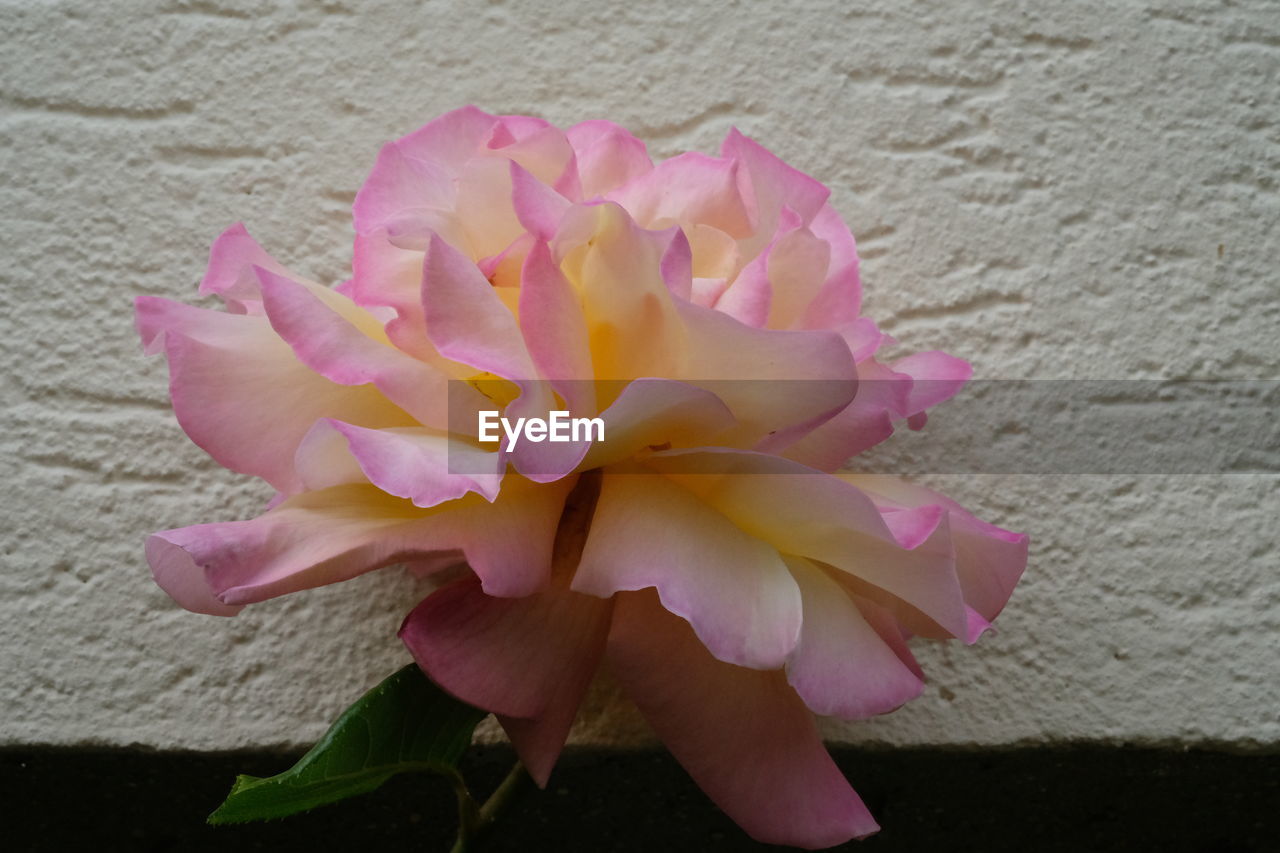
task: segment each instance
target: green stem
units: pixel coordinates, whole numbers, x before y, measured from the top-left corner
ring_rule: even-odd
[[[500,814],[529,779],[523,764],[517,760],[505,778],[481,807],[477,807],[460,774],[454,774],[454,782],[459,804],[459,832],[451,853],[471,853],[478,837],[494,823]]]
[[[470,850],[471,846],[481,827],[480,811],[462,776],[455,771],[451,776],[458,804],[459,825],[457,839],[452,849],[453,853],[465,853]]]
[[[529,780],[528,774],[522,763],[517,760],[503,781],[480,808],[481,830],[494,823],[501,812]]]

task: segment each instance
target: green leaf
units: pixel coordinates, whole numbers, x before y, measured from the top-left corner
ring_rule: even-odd
[[[283,817],[374,790],[396,773],[420,771],[434,772],[456,777],[456,763],[470,744],[474,728],[487,714],[452,697],[429,680],[415,664],[410,664],[380,683],[346,710],[317,744],[289,770],[269,778],[239,775],[225,801],[208,819],[209,824],[227,824]]]

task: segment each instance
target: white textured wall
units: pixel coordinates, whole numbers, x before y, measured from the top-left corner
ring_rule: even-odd
[[[1279,377],[1280,9],[1272,2],[813,3],[715,2],[404,3],[322,0],[79,1],[0,4],[0,334],[3,551],[0,602],[0,742],[108,742],[208,748],[308,741],[358,692],[406,660],[393,632],[423,588],[397,570],[260,605],[229,621],[182,612],[151,584],[140,546],[149,530],[256,513],[266,488],[218,469],[183,437],[167,408],[163,360],[142,360],[130,323],[133,295],[192,296],[212,237],[239,219],[280,259],[319,280],[339,281],[349,262],[349,204],[380,144],[459,104],[542,115],[561,124],[602,116],[630,126],[659,155],[714,147],[732,123],[829,185],[863,245],[867,311],[911,349],[942,347],[973,360],[981,377]],[[913,706],[875,722],[831,730],[846,739],[915,743],[998,743],[1068,738],[1280,742],[1280,567],[1277,476],[1227,476],[934,477],[930,480],[996,523],[1033,534],[1030,568],[994,636],[973,648],[920,646],[931,687]],[[635,718],[594,698],[581,736],[604,741],[637,736]]]

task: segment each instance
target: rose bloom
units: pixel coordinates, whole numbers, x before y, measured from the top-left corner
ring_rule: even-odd
[[[885,363],[875,353],[889,340],[859,313],[860,286],[855,241],[818,184],[734,130],[716,157],[690,152],[653,165],[642,142],[608,121],[588,121],[563,131],[543,121],[464,108],[385,146],[355,201],[354,277],[333,289],[302,279],[264,252],[238,224],[215,241],[200,292],[221,298],[223,311],[141,296],[136,317],[146,349],[168,356],[173,409],[188,435],[225,467],[263,478],[279,493],[263,516],[157,532],[145,546],[156,580],[179,604],[201,613],[233,615],[241,606],[402,562],[428,574],[465,563],[407,616],[400,635],[423,671],[456,697],[496,714],[533,777],[545,785],[589,684],[602,662],[702,790],[759,841],[820,848],[875,832],[878,825],[825,751],[812,714],[855,719],[889,711],[921,693],[923,676],[904,640],[912,634],[974,642],[1004,605],[1025,566],[1027,539],[983,522],[935,492],[892,478],[838,473],[848,458],[887,437],[898,422],[920,427],[927,407],[954,394],[970,373],[967,363],[934,351]],[[487,408],[513,420],[561,410],[604,420],[605,441],[519,442],[514,448],[477,442],[475,413]]]

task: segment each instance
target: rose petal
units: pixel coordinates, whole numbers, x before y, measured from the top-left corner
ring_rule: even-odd
[[[282,275],[292,275],[287,269],[273,258],[251,237],[242,223],[236,223],[221,234],[212,245],[207,269],[199,287],[200,294],[218,294],[235,313],[254,313],[251,304],[260,300],[259,286],[254,267],[261,267]]]
[[[924,673],[907,644],[909,634],[889,610],[866,598],[849,591],[846,585],[842,584],[862,616],[887,646],[892,649],[907,669],[923,682]],[[834,575],[827,575],[839,583],[841,579]]]
[[[753,231],[749,210],[740,190],[739,175],[740,164],[736,160],[711,157],[697,152],[688,152],[662,162],[655,168],[609,194],[610,199],[622,205],[640,225],[652,229],[661,229],[673,224],[690,225],[701,223],[718,229],[736,238],[748,237]]]
[[[752,241],[762,240],[761,245],[773,236],[783,208],[787,207],[799,214],[802,223],[806,225],[814,219],[825,203],[831,192],[815,179],[790,166],[765,148],[733,127],[722,144],[720,156],[741,161],[747,168],[753,193],[756,218],[756,231]]]
[[[973,374],[972,366],[967,362],[939,351],[927,351],[914,354],[891,362],[893,371],[912,377],[912,382],[903,416],[915,415],[954,396]]]
[[[428,333],[437,350],[447,358],[466,364],[477,370],[514,381],[520,388],[520,397],[508,405],[504,416],[513,422],[522,417],[546,418],[557,406],[548,383],[539,380],[516,319],[474,263],[439,238],[432,238],[424,260],[423,301]],[[589,442],[533,442],[520,441],[509,455],[519,471],[537,482],[549,482],[565,476],[575,468],[589,447]]]
[[[356,235],[353,259],[352,299],[358,304],[374,311],[384,308],[394,309],[395,316],[385,321],[384,328],[387,336],[397,348],[447,374],[457,374],[458,365],[442,357],[431,344],[427,336],[421,298],[424,251],[430,235],[435,234],[450,244],[466,246],[465,237],[451,236],[448,229],[440,230],[440,222],[424,222],[413,225],[424,229],[413,240],[393,239],[390,232],[384,228]]]
[[[829,331],[786,331],[752,328],[718,311],[682,302],[676,306],[687,330],[688,360],[673,376],[716,393],[729,406],[739,425],[721,441],[728,446],[748,446],[766,440],[777,446],[786,446],[843,410],[855,397],[858,373],[847,346],[837,333]]]
[[[462,165],[477,154],[493,135],[500,123],[500,119],[469,104],[446,113],[399,139],[396,143],[408,157],[439,164],[455,176]]]
[[[445,410],[448,377],[432,367],[391,346],[378,319],[341,294],[315,285],[309,285],[260,269],[259,274],[265,310],[273,328],[292,348],[298,359],[325,378],[342,385],[358,386],[371,384],[423,424],[443,429],[448,426]]]
[[[569,433],[570,440],[560,441],[543,440],[535,441],[527,436],[518,440],[513,450],[507,451],[505,435],[502,441],[502,452],[524,476],[536,482],[551,482],[565,477],[575,470],[591,447],[591,433],[581,434],[574,441],[572,429]],[[564,411],[555,399],[549,382],[538,380],[517,382],[521,390],[520,396],[508,404],[502,415],[513,423],[519,423],[520,419],[540,419],[550,423],[553,411]]]
[[[334,459],[332,435],[336,435],[367,480],[392,496],[406,498],[419,507],[432,507],[474,492],[492,502],[499,492],[504,464],[499,454],[484,451],[443,434],[419,428],[405,429],[369,430],[329,418],[318,422],[301,444],[297,456],[299,473],[310,488],[321,488],[353,481],[349,478],[350,466]],[[344,472],[341,479],[334,479],[335,472]]]
[[[364,306],[388,306],[395,309],[401,317],[408,311],[421,318],[421,284],[423,252],[395,245],[385,227],[365,233],[356,233],[353,252],[353,300]],[[418,334],[426,334],[419,322]]]
[[[526,258],[522,274],[519,308],[519,324],[531,359],[540,375],[550,380],[553,388],[559,392],[575,415],[590,415],[596,412],[595,388],[592,379],[594,372],[584,316],[576,293],[552,260],[549,249],[545,243],[537,243]]]
[[[605,473],[588,538],[571,588],[605,598],[619,591],[656,587],[665,607],[689,621],[710,651],[721,660],[761,669],[781,667],[798,640],[801,618],[799,590],[775,549],[743,532],[689,492],[659,475]]]
[[[803,625],[799,643],[787,663],[787,679],[811,710],[817,714],[859,719],[893,710],[921,693],[924,684],[863,617],[849,595],[822,569],[805,559],[790,557],[785,559],[802,593]]]
[[[466,578],[434,592],[407,616],[399,635],[424,671],[449,692],[472,705],[500,714],[530,772],[541,786],[545,784],[603,652],[612,603],[554,587],[522,598],[496,598],[484,594],[475,578]]]
[[[671,293],[678,298],[688,300],[692,298],[693,256],[691,245],[684,231],[678,227],[673,226],[669,231],[671,239],[662,256],[661,267],[661,275]]]
[[[1026,534],[1014,533],[978,519],[954,501],[933,491],[890,476],[841,474],[841,478],[861,489],[881,506],[912,508],[937,505],[947,512],[956,558],[956,570],[966,602],[987,622],[993,621],[1006,604],[1026,566],[1029,539]]]
[[[652,592],[619,595],[608,641],[610,669],[671,752],[709,797],[757,841],[819,849],[877,832],[878,825],[825,750],[810,712],[779,671],[759,671],[724,663],[713,658],[684,623],[662,609]]]
[[[162,533],[148,537],[145,546],[145,553],[156,583],[180,605],[190,611],[208,615],[235,616],[242,606],[226,604],[215,595],[199,566],[194,563],[189,553],[178,544],[168,541]]]
[[[534,488],[527,482],[509,476],[493,505],[474,495],[431,509],[419,509],[370,485],[347,485],[296,495],[254,520],[200,525],[155,533],[152,539],[181,550],[185,557],[159,543],[147,547],[164,558],[152,567],[158,583],[183,604],[196,599],[191,591],[201,573],[212,597],[231,605],[245,604],[304,589],[342,581],[377,568],[435,552],[461,549],[490,594],[525,595],[545,586],[549,572],[551,547],[566,488],[557,484]]]
[[[830,245],[807,228],[799,226],[779,234],[769,247],[766,260],[767,274],[773,296],[768,321],[769,327],[780,329],[799,328],[807,308],[824,286],[830,261]]]
[[[437,236],[432,236],[425,255],[422,282],[422,297],[428,334],[435,347],[444,357],[470,366],[479,372],[487,372],[509,379],[535,379],[536,375],[520,333],[517,321],[473,262]]]
[[[719,296],[713,305],[717,310],[748,326],[762,328],[767,327],[773,299],[773,292],[767,272],[768,248],[745,266]]]
[[[894,371],[872,358],[867,358],[857,364],[859,382],[858,393],[850,405],[798,441],[781,450],[781,455],[820,470],[831,472],[840,468],[851,458],[888,438],[894,431],[893,418],[906,408],[912,385],[911,377]]]
[[[727,282],[721,278],[694,277],[692,284],[690,298],[692,303],[701,307],[712,308],[723,293],[727,286]]]
[[[509,168],[512,187],[512,201],[516,215],[524,228],[540,241],[550,241],[557,232],[562,218],[571,205],[568,199],[537,179],[513,160]]]
[[[882,347],[898,343],[895,339],[881,331],[870,318],[861,317],[850,322],[830,327],[841,333],[845,340],[856,362],[860,364],[869,359]]]
[[[393,142],[383,146],[368,177],[357,193],[353,205],[354,226],[358,234],[397,226],[422,211],[444,211],[452,208],[455,198],[453,177],[448,166],[408,155],[401,142]]]
[[[262,477],[280,492],[293,492],[299,485],[293,466],[293,453],[308,430],[320,418],[331,417],[369,428],[415,425],[413,419],[372,386],[342,386],[318,375],[298,360],[291,348],[276,334],[265,317],[228,314],[188,306],[155,297],[140,297],[137,301],[138,327],[149,350],[163,347],[169,359],[171,396],[177,419],[190,438],[227,469]]]
[[[489,147],[520,167],[541,183],[570,198],[580,197],[581,192],[573,149],[563,132],[545,120],[526,116],[503,116],[500,121],[511,137],[511,142],[496,145],[497,139],[491,141]]]
[[[824,205],[808,227],[816,237],[827,244],[831,253],[825,282],[805,311],[801,326],[809,328],[829,328],[853,322],[858,319],[861,302],[861,288],[858,256],[854,237],[838,213],[829,205]]]
[[[567,667],[575,669],[583,651],[598,660],[608,620],[608,603],[564,590],[551,589],[521,598],[499,598],[484,594],[477,578],[468,577],[433,592],[406,617],[399,635],[427,675],[463,701],[494,713],[527,718],[537,717],[546,710]],[[594,637],[601,647],[592,653],[581,646]]]
[[[723,291],[728,279],[738,274],[741,259],[738,244],[731,236],[716,228],[700,223],[687,228],[685,233],[691,245],[692,261],[692,274],[695,278],[716,280],[720,282],[719,291]],[[696,299],[699,304],[709,304]]]
[[[454,208],[458,222],[466,236],[471,258],[478,259],[497,255],[526,231],[515,213],[509,160],[500,156],[489,156],[474,159],[466,163],[457,179],[457,200]]]
[[[599,417],[603,422],[604,440],[593,443],[582,463],[584,469],[602,467],[625,459],[646,448],[654,446],[687,447],[711,443],[735,424],[733,414],[719,397],[709,391],[676,381],[659,379],[641,379],[627,384],[619,395]]]
[[[717,301],[715,307],[749,325],[782,329],[801,327],[800,322],[809,304],[824,285],[830,256],[830,246],[803,226],[798,215],[784,207],[775,237],[765,249],[746,265]],[[824,323],[821,327],[831,327],[831,323]]]
[[[456,198],[455,179],[469,159],[473,157],[493,131],[499,120],[469,105],[445,114],[412,133],[384,146],[368,178],[357,195],[352,209],[357,233],[369,233],[401,217],[405,212],[423,208],[452,209]]]
[[[573,250],[565,248],[561,268],[581,296],[597,379],[626,381],[641,377],[670,377],[685,356],[685,333],[669,290],[661,274],[661,261],[671,237],[642,229],[618,205],[608,202],[588,208],[580,208],[566,218],[558,241],[563,242],[566,229],[581,241]]]
[[[778,457],[725,449],[656,452],[646,464],[696,493],[700,499],[742,529],[767,542],[781,552],[825,563],[904,600],[959,638],[967,634],[965,603],[957,577],[946,513],[936,506],[924,505],[887,520],[868,495],[842,477],[825,474]]]
[[[616,124],[601,120],[590,120],[570,127],[565,134],[575,152],[583,200],[597,198],[654,168],[644,143]]]

